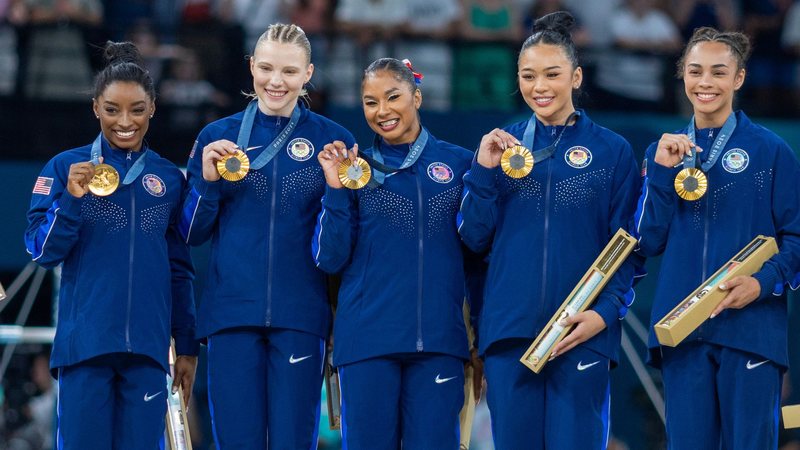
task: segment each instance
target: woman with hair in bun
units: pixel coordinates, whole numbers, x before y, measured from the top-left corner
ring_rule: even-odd
[[[630,145],[621,136],[592,122],[588,115],[574,106],[573,93],[580,87],[583,75],[570,34],[575,19],[567,12],[556,12],[537,19],[531,36],[523,43],[518,60],[518,89],[533,113],[529,119],[486,134],[482,139],[474,162],[465,177],[458,227],[462,238],[469,248],[480,253],[490,250],[483,309],[480,318],[480,352],[484,358],[494,441],[497,449],[598,449],[606,447],[609,431],[609,370],[617,361],[622,319],[632,301],[633,264],[624,263],[588,310],[567,318],[563,324],[575,327],[553,350],[552,359],[537,375],[518,361],[619,228],[631,230],[639,187],[639,171]],[[501,169],[501,156],[506,149],[522,145],[533,152],[534,165],[527,175]]]
[[[313,242],[313,253],[318,267],[330,273],[343,273],[335,322],[333,362],[338,368],[341,388],[343,448],[371,450],[422,449],[459,449],[459,413],[464,400],[464,363],[471,359],[462,310],[465,294],[464,256],[455,225],[463,178],[473,153],[436,138],[421,124],[418,111],[423,100],[418,84],[422,76],[413,72],[410,63],[384,57],[367,66],[362,79],[362,105],[366,121],[376,135],[372,148],[362,151],[341,141],[330,142],[318,156],[327,184]],[[369,163],[372,179],[359,190],[346,189],[338,168],[363,160]]]
[[[148,147],[144,139],[155,110],[155,90],[134,44],[108,42],[105,47],[106,66],[95,78],[93,109],[102,130],[92,144],[63,152],[49,161],[34,184],[25,239],[27,249],[35,262],[48,269],[62,264],[57,326],[50,364],[59,384],[57,444],[58,449],[156,449],[163,438],[167,396],[182,386],[187,404],[194,378],[199,345],[196,340],[192,281],[194,274],[187,245],[182,241],[177,226],[186,185],[182,171]],[[165,385],[171,336],[176,342],[175,381],[171,388]]]
[[[288,24],[271,24],[258,40],[249,60],[254,92],[246,110],[211,123],[199,133],[187,163],[190,192],[184,205],[181,231],[189,244],[198,245],[211,240],[211,255],[207,279],[198,312],[198,337],[207,338],[209,399],[215,441],[219,449],[307,449],[316,446],[323,366],[331,319],[325,274],[316,268],[308,250],[325,185],[323,173],[314,158],[327,143],[337,140],[353,145],[353,136],[342,126],[310,110],[301,99],[314,71],[309,40],[301,28]]]
[[[758,235],[775,237],[779,251],[751,276],[736,276],[718,287],[728,293],[704,323],[676,347],[660,346],[651,327],[649,347],[651,364],[662,369],[667,413],[666,429],[669,449],[776,449],[778,444],[778,413],[783,375],[788,366],[786,285],[797,288],[800,269],[800,166],[793,150],[778,135],[752,122],[742,111],[733,111],[734,93],[742,87],[751,43],[744,34],[705,27],[696,29],[685,48],[678,65],[678,76],[684,80],[685,93],[693,108],[693,116],[688,126],[673,133],[666,133],[645,152],[646,175],[636,220],[640,235],[638,252],[645,257],[663,255],[651,316],[652,326]],[[696,169],[707,182],[707,193],[697,189],[676,192],[676,177]]]

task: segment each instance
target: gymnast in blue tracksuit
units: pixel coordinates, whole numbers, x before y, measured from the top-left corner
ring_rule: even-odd
[[[536,20],[533,33],[522,46],[519,59],[519,89],[533,113],[530,119],[493,131],[483,137],[474,163],[464,178],[465,187],[459,217],[459,231],[465,243],[476,252],[490,250],[483,308],[480,317],[480,351],[484,357],[488,400],[496,449],[604,449],[607,443],[609,422],[609,367],[617,361],[622,318],[632,301],[633,264],[625,263],[605,287],[591,308],[566,320],[576,328],[554,349],[555,358],[537,375],[518,361],[619,228],[630,230],[639,189],[639,172],[630,145],[620,136],[592,122],[585,112],[574,110],[571,93],[581,85],[582,74],[569,33],[574,20],[568,13],[557,12]],[[499,165],[503,149],[520,144],[543,156],[526,177],[514,179],[501,172]]]
[[[365,71],[362,83],[362,100],[366,121],[377,134],[374,146],[361,153],[371,163],[373,183],[357,191],[344,188],[336,173],[340,163],[359,154],[357,147],[349,151],[342,141],[327,145],[319,157],[328,181],[312,249],[318,266],[329,273],[343,273],[334,328],[334,364],[338,367],[342,398],[342,427],[343,449],[457,449],[459,445],[459,414],[464,398],[464,363],[469,357],[462,307],[466,291],[461,243],[454,225],[462,186],[461,179],[470,164],[472,152],[435,138],[421,125],[417,111],[423,100],[412,70],[396,59],[384,58],[373,62]]]
[[[58,449],[156,449],[163,437],[168,389],[166,383],[170,337],[174,338],[178,356],[175,365],[175,386],[182,384],[187,403],[193,381],[199,345],[194,337],[195,331],[192,281],[194,274],[187,246],[176,229],[187,182],[179,169],[147,147],[143,140],[155,109],[153,83],[132,43],[108,43],[104,51],[108,64],[96,77],[93,104],[102,131],[93,144],[62,152],[47,163],[34,185],[25,238],[26,248],[38,264],[49,269],[63,263],[59,296],[58,319],[50,364],[59,381],[57,444]],[[118,172],[118,188],[89,192],[89,183],[99,162],[113,167]]]
[[[307,109],[298,99],[313,72],[309,42],[303,30],[294,25],[274,24],[257,41],[250,65],[256,97],[245,111],[209,124],[199,134],[187,166],[191,192],[185,204],[181,231],[192,246],[211,240],[210,267],[199,309],[198,336],[208,338],[208,386],[215,441],[220,449],[307,449],[316,447],[323,364],[326,342],[330,330],[331,312],[327,297],[325,273],[316,268],[308,250],[325,185],[322,171],[314,158],[324,145],[336,139],[353,145],[353,136],[339,125]],[[247,151],[251,170],[239,181],[221,180],[215,164],[222,158],[235,153],[238,148]]]
[[[676,347],[660,347],[651,328],[649,348],[652,363],[662,369],[666,400],[668,448],[672,450],[737,449],[777,449],[778,423],[782,373],[787,369],[787,300],[784,285],[798,286],[796,275],[800,270],[800,166],[792,149],[778,136],[753,122],[742,112],[733,112],[733,97],[744,81],[746,60],[751,46],[744,34],[704,28],[696,30],[685,49],[678,67],[695,114],[688,127],[665,135],[646,150],[646,175],[636,220],[640,236],[638,252],[646,257],[663,254],[650,324],[655,324],[697,287],[759,234],[775,237],[780,251],[751,276],[737,276],[721,287],[729,292],[708,320]],[[687,201],[677,195],[673,181],[680,170],[689,165],[701,167],[708,179],[708,192],[697,201]]]

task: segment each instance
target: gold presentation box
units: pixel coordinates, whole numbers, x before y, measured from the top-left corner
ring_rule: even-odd
[[[663,345],[673,347],[677,345],[705,321],[724,298],[728,292],[718,289],[718,285],[738,275],[751,275],[759,270],[765,261],[778,252],[778,248],[774,238],[765,236],[759,235],[722,267],[662,318],[654,327],[658,341]]]
[[[328,356],[328,360],[325,365],[324,375],[325,381],[325,386],[327,398],[327,406],[329,425],[329,429],[334,430],[340,429],[341,425],[341,398],[340,383],[337,369],[333,367],[331,355],[329,351]]]
[[[800,427],[800,405],[782,406],[782,415],[785,429],[796,428]]]
[[[636,239],[620,228],[607,245],[544,328],[519,361],[535,373],[539,373],[547,362],[554,347],[559,342],[572,330],[573,326],[564,327],[559,322],[568,317],[579,313],[588,308],[620,266],[636,246]]]

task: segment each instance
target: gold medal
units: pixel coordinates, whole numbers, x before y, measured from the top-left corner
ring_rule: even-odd
[[[679,172],[674,181],[674,187],[678,195],[684,200],[693,201],[700,199],[706,193],[708,184],[706,175],[700,170],[696,168],[685,168]]]
[[[233,182],[243,179],[248,173],[250,166],[250,161],[246,154],[240,150],[236,150],[236,153],[227,155],[219,160],[218,160],[216,165],[219,174],[226,180]]]
[[[357,157],[355,163],[351,164],[346,160],[339,165],[338,172],[339,178],[345,188],[352,189],[359,189],[365,186],[371,179],[371,169],[369,165],[364,159]]]
[[[97,196],[107,196],[115,192],[119,185],[120,179],[118,171],[112,166],[103,163],[95,165],[95,172],[93,177],[90,181],[88,186],[90,192]]]
[[[531,171],[534,165],[534,159],[532,153],[528,149],[521,145],[517,145],[509,148],[504,151],[501,157],[500,164],[505,174],[512,178],[521,178],[527,176]]]

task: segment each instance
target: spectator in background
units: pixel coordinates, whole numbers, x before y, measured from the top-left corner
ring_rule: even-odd
[[[56,415],[57,391],[57,386],[50,375],[48,362],[49,354],[39,354],[33,358],[30,371],[32,386],[36,394],[32,396],[23,410],[23,414],[27,417],[28,421],[24,426],[14,432],[9,439],[8,448],[14,450],[49,450],[53,448],[54,426],[54,419]]]
[[[162,105],[169,105],[169,123],[171,128],[178,132],[191,132],[219,118],[221,110],[229,104],[229,99],[224,93],[216,89],[204,76],[203,69],[195,52],[188,49],[183,49],[176,54],[169,64],[169,73],[160,85],[160,98]]]
[[[611,19],[610,25],[615,51],[605,54],[598,62],[597,84],[605,93],[594,93],[605,100],[600,103],[613,109],[640,110],[664,110],[664,100],[670,100],[666,97],[665,84],[672,67],[668,56],[677,51],[681,43],[680,35],[677,27],[669,16],[655,7],[655,0],[626,0],[624,5]]]
[[[288,15],[291,0],[217,0],[219,7],[215,13],[223,22],[239,24],[244,31],[243,50],[247,52],[251,51],[264,30],[265,24],[279,23],[286,22]]]
[[[180,48],[174,45],[165,45],[160,43],[160,39],[156,31],[151,22],[147,19],[142,19],[133,24],[130,29],[126,32],[126,38],[136,46],[142,57],[145,66],[156,86],[160,84],[166,62],[175,57]]]
[[[448,111],[451,107],[451,91],[453,67],[452,39],[457,35],[459,21],[461,20],[462,12],[460,0],[407,0],[405,4],[407,11],[403,32],[407,38],[396,45],[395,54],[401,56],[408,56],[414,58],[415,66],[425,74],[426,95],[425,96],[426,110]]]
[[[92,76],[92,69],[84,36],[85,29],[98,27],[102,24],[103,10],[100,0],[25,0],[25,4],[29,10],[30,25],[32,25],[26,52],[27,58],[24,78],[25,86],[24,92],[30,99],[57,100],[84,100],[86,92],[91,90]]]
[[[781,43],[781,34],[784,28],[784,22],[793,0],[743,0],[744,19],[743,23],[744,33],[751,38],[753,46],[753,55],[747,67],[748,84],[746,86],[746,96],[750,101],[750,112],[754,115],[786,115],[793,106],[787,101],[776,101],[776,99],[789,99],[789,88],[793,82],[792,70],[793,64]]]
[[[313,58],[315,69],[314,82],[309,84],[311,88],[308,93],[310,107],[317,111],[324,111],[327,98],[327,89],[331,79],[339,75],[334,75],[334,67],[329,67],[330,40],[329,35],[332,31],[334,7],[333,0],[292,0],[289,12],[290,22],[295,24],[305,32],[314,51]]]
[[[738,12],[734,0],[672,0],[670,10],[684,40],[687,40],[693,33],[695,29],[704,26],[708,26],[722,30],[731,31],[738,27]]]
[[[585,26],[588,31],[590,46],[601,49],[610,47],[613,42],[613,37],[609,25],[613,16],[623,3],[623,0],[611,0],[595,1],[575,0],[563,0],[568,9],[575,12],[577,21]]]
[[[9,96],[15,94],[17,85],[18,71],[20,64],[18,52],[18,37],[16,28],[25,24],[28,19],[28,12],[25,4],[23,0],[0,0],[0,96]]]
[[[463,0],[463,8],[464,12],[460,26],[460,35],[466,42],[462,42],[456,50],[453,81],[454,104],[458,107],[468,109],[495,109],[510,111],[515,108],[517,101],[514,95],[515,88],[515,72],[509,68],[515,67],[516,43],[522,36],[515,8],[507,2],[500,0]]]
[[[794,60],[792,72],[793,74],[793,80],[791,84],[793,99],[790,103],[794,105],[794,115],[800,113],[800,1],[796,0],[787,12],[784,24],[781,38],[781,42],[784,49]]]

